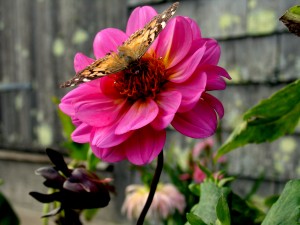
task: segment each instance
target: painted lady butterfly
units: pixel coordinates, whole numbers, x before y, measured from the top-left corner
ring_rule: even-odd
[[[107,75],[119,72],[127,68],[134,62],[138,60],[143,56],[162,30],[164,29],[168,21],[174,14],[179,4],[180,3],[176,2],[170,7],[162,13],[157,15],[142,29],[138,30],[134,33],[119,47],[117,52],[107,53],[105,57],[98,59],[81,71],[76,74],[73,78],[67,81],[60,86],[63,88],[73,86],[99,78]]]

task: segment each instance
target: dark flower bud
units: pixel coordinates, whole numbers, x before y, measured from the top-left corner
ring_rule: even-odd
[[[63,183],[65,182],[66,178],[61,175],[55,168],[51,167],[43,167],[38,169],[34,172],[38,175],[39,175],[43,176],[46,180],[44,183],[45,186],[57,189],[59,189],[63,187]]]
[[[68,168],[61,154],[51,149],[47,149],[47,153],[50,159],[55,166],[53,167],[43,167],[36,170],[36,174],[43,176],[46,180],[44,183],[45,186],[56,189],[57,191],[51,194],[44,194],[36,192],[30,192],[30,195],[42,203],[48,203],[56,201],[61,203],[61,208],[43,216],[51,216],[63,210],[84,209],[99,208],[107,206],[110,200],[109,190],[113,190],[111,186],[107,184],[111,179],[107,179],[101,180],[96,174],[89,171],[82,167],[72,170]]]

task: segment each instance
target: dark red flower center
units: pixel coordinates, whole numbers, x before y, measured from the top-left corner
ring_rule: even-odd
[[[157,58],[149,54],[145,54],[141,59],[136,61],[131,64],[129,68],[123,71],[123,73],[118,76],[114,83],[115,87],[119,91],[121,95],[128,98],[128,100],[135,101],[138,99],[145,99],[149,97],[154,98],[161,90],[166,82],[165,67],[161,58]]]

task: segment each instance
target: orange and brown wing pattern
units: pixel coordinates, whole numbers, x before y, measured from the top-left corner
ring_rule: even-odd
[[[73,78],[67,81],[61,85],[62,88],[77,85],[81,83],[90,81],[110,74],[116,73],[125,69],[133,62],[141,58],[146,52],[157,37],[159,33],[163,30],[166,25],[168,21],[175,13],[179,3],[177,2],[170,7],[162,13],[157,15],[142,29],[138,30],[129,37],[122,45],[118,47],[118,53],[108,53],[105,57],[98,59],[81,71],[76,74]]]
[[[114,53],[110,53],[105,56],[105,57],[98,59],[81,71],[76,74],[73,78],[67,81],[60,85],[61,88],[63,88],[77,85],[81,83],[88,82],[95,79],[114,73],[118,72],[125,69],[124,66],[125,62],[123,62],[124,60],[117,55],[119,54]]]
[[[128,55],[126,51],[127,50],[131,53],[134,55],[129,55],[133,60],[133,61],[137,60],[144,55],[151,45],[155,40],[158,36],[160,32],[164,29],[166,25],[169,20],[175,13],[179,4],[178,1],[171,6],[160,14],[156,15],[143,29],[138,30],[130,36],[128,40],[124,42],[124,44],[118,48],[120,54],[127,55],[128,58]]]

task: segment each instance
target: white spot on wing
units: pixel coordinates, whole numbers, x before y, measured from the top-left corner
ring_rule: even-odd
[[[152,33],[150,37],[152,43],[154,41],[155,37],[155,33]]]
[[[81,81],[86,82],[92,81],[89,79],[85,78]]]

